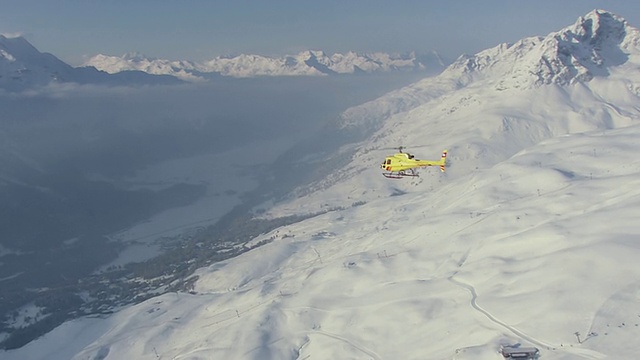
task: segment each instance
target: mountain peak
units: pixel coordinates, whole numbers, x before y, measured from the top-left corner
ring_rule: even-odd
[[[532,37],[523,39],[513,44],[502,44],[474,55],[461,57],[446,71],[458,75],[465,75],[468,81],[479,78],[490,77],[500,79],[498,89],[529,87],[550,84],[567,85],[591,80],[596,76],[605,76],[609,74],[609,68],[625,63],[631,54],[640,54],[640,31],[630,25],[621,17],[604,10],[596,9],[579,18],[574,24],[544,37]]]
[[[606,10],[596,9],[583,16],[578,19],[575,25],[581,25],[582,28],[590,28],[592,33],[603,33],[601,32],[615,29],[622,30],[627,26],[627,21],[623,18]]]
[[[137,61],[142,61],[155,60],[155,58],[152,58],[147,56],[142,53],[138,52],[128,52],[123,55],[122,58],[126,60]]]
[[[563,30],[560,35],[564,39],[569,40],[574,39],[582,43],[587,43],[597,47],[600,46],[609,46],[622,43],[627,33],[628,24],[623,18],[604,10],[595,9],[584,16],[579,18],[574,25]]]
[[[41,56],[42,54],[22,36],[10,36],[0,35],[0,50],[5,54],[10,54],[14,59],[17,58],[30,61]]]

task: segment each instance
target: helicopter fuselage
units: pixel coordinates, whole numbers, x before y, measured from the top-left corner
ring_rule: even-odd
[[[445,169],[447,150],[444,150],[440,160],[418,160],[411,154],[402,152],[389,156],[387,156],[380,167],[390,173],[383,174],[388,177],[417,176],[413,169],[432,166],[439,166],[442,172],[446,170]]]

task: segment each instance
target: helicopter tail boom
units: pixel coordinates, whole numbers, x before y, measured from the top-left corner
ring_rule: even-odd
[[[440,160],[439,161],[427,160],[421,161],[417,161],[417,165],[420,167],[439,166],[441,171],[443,172],[445,171],[447,152],[447,150],[443,150],[443,152]]]

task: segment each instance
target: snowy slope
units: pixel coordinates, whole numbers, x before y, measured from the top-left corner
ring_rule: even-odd
[[[366,141],[344,150],[354,152],[351,164],[312,186],[310,195],[278,205],[270,215],[309,212],[338,205],[346,208],[266,233],[253,241],[276,239],[256,250],[200,270],[195,294],[167,294],[122,310],[103,319],[87,318],[70,321],[21,349],[0,353],[3,359],[498,359],[499,345],[538,346],[544,359],[635,359],[640,335],[639,228],[635,214],[640,204],[640,130],[637,87],[637,31],[613,14],[596,10],[572,25],[506,57],[507,44],[477,55],[492,66],[466,67],[459,61],[438,77],[423,81],[345,113],[343,126],[370,129],[373,134]],[[421,157],[438,156],[443,147],[451,150],[450,166],[445,174],[426,168],[417,180],[390,181],[380,175],[377,165],[391,146],[427,145],[412,151]],[[541,45],[581,31],[614,40],[600,43],[587,36],[571,45],[578,53],[593,53],[597,48],[603,64],[600,73],[581,63],[587,71],[572,71],[567,64],[543,76],[514,72],[520,66],[531,68],[557,63],[548,54],[542,62],[530,52],[550,54]],[[625,55],[622,64],[615,61],[619,49]],[[365,205],[349,207],[355,201],[366,201]]]
[[[138,70],[153,74],[163,74],[175,76],[187,81],[202,81],[214,75],[237,77],[274,76],[319,76],[331,74],[350,74],[360,72],[370,73],[403,70],[428,70],[432,72],[440,72],[444,67],[443,60],[435,53],[423,56],[419,56],[414,53],[403,55],[394,55],[383,53],[367,53],[361,54],[353,52],[329,55],[321,51],[308,50],[294,55],[279,57],[272,57],[244,54],[231,57],[217,57],[213,59],[201,62],[185,61],[174,61],[163,59],[148,58],[140,54],[126,54],[120,57],[100,54],[92,57],[85,62],[84,66],[91,66],[112,74],[127,70]]]
[[[168,294],[119,312],[103,320],[83,319],[72,321],[19,350],[2,354],[5,359],[159,359],[278,359],[331,358],[376,359],[499,359],[498,345],[520,343],[540,348],[545,359],[577,359],[634,358],[640,333],[637,303],[640,291],[637,240],[640,229],[634,214],[640,203],[639,126],[624,129],[564,136],[540,143],[492,167],[442,184],[436,192],[423,189],[407,195],[381,198],[366,205],[324,215],[266,234],[260,238],[278,237],[274,242],[237,258],[201,270],[196,294]],[[588,339],[579,344],[575,332]]]

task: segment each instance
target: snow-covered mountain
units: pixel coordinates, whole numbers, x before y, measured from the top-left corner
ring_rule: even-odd
[[[472,56],[459,59],[450,71],[457,74],[480,75],[493,78],[499,78],[500,82],[495,85],[497,89],[525,87],[552,83],[564,85],[590,81],[594,76],[607,77],[609,68],[631,62],[636,63],[639,38],[638,29],[632,27],[622,19],[614,14],[594,12],[578,20],[575,24],[560,31],[544,37],[534,37],[523,39],[514,44],[504,44]]]
[[[100,84],[117,85],[164,84],[174,84],[182,82],[174,77],[166,76],[152,76],[146,73],[138,71],[130,71],[112,75],[89,67],[75,68],[63,62],[51,54],[40,52],[23,37],[7,37],[0,34],[0,89],[12,91],[19,91],[56,83]]]
[[[268,244],[229,260],[199,270],[194,293],[165,294],[104,317],[72,320],[21,349],[0,353],[4,359],[211,359],[500,359],[499,346],[537,346],[543,359],[629,359],[637,357],[640,328],[638,305],[640,286],[638,208],[640,204],[640,114],[639,31],[617,15],[596,9],[568,27],[545,37],[528,38],[458,59],[442,73],[346,111],[336,126],[362,137],[361,142],[345,146],[322,165],[340,163],[321,180],[299,189],[295,196],[265,210],[265,217],[333,210],[310,219],[263,234],[251,242]],[[389,180],[380,175],[379,162],[400,144],[420,158],[438,157],[441,149],[450,149],[447,172],[424,168],[419,179]],[[312,156],[287,157],[287,161],[314,161]]]
[[[446,66],[436,52],[420,56],[413,53],[402,55],[392,55],[385,53],[366,53],[362,54],[351,52],[344,54],[337,53],[329,56],[322,51],[314,51],[308,50],[295,55],[280,57],[271,57],[256,55],[240,55],[232,57],[219,57],[203,62],[183,61],[149,58],[137,53],[126,54],[120,57],[100,54],[92,57],[85,62],[84,66],[92,66],[100,70],[110,73],[116,73],[128,70],[138,70],[153,74],[162,74],[171,75],[189,81],[200,81],[218,75],[236,77],[275,76],[316,76],[334,74],[371,73],[376,72],[426,70],[433,72],[439,72]]]
[[[438,158],[441,150],[447,148],[451,151],[450,161],[454,163],[447,176],[467,175],[467,168],[488,168],[543,140],[572,133],[618,128],[635,124],[639,115],[638,109],[640,54],[640,32],[618,16],[604,11],[594,11],[577,20],[575,24],[546,36],[527,38],[512,44],[502,44],[472,56],[462,56],[435,78],[428,78],[346,111],[336,125],[346,131],[358,133],[365,141],[352,147],[346,147],[335,158],[350,157],[350,163],[309,187],[300,189],[294,196],[309,193],[314,200],[304,197],[271,210],[275,214],[283,215],[285,206],[300,212],[301,205],[313,212],[323,207],[343,206],[342,192],[347,185],[362,199],[376,198],[377,194],[355,190],[381,187],[384,180],[361,175],[377,167],[386,153],[401,145],[423,158]],[[430,176],[420,179],[427,186],[437,186],[431,182],[441,180]],[[339,191],[333,195],[334,184]]]

